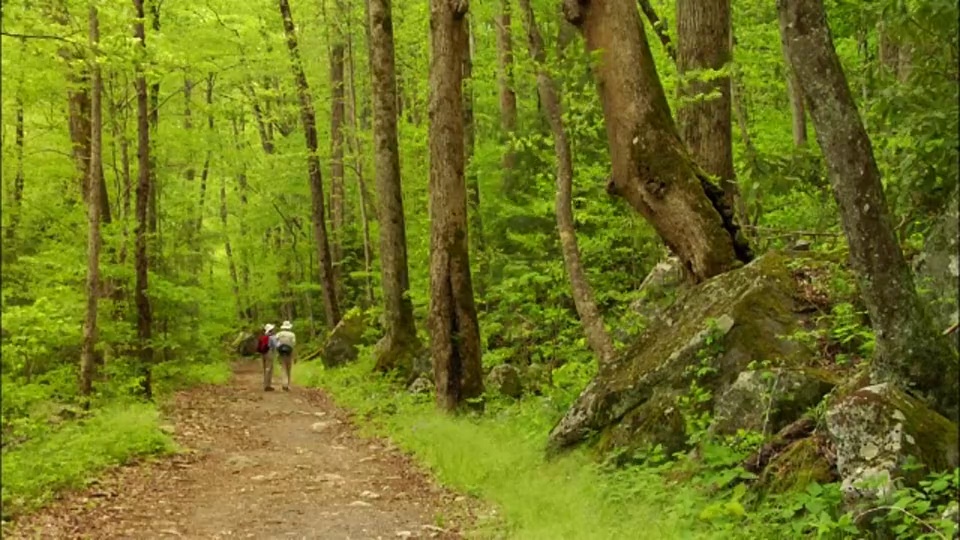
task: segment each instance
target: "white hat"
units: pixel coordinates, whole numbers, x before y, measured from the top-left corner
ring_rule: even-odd
[[[269,333],[276,327],[272,324],[269,324],[269,323],[264,326],[264,331],[265,333]]]
[[[289,321],[284,321],[281,325],[281,330],[288,330],[292,329],[292,323]]]

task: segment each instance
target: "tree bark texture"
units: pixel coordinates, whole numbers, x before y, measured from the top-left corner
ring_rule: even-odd
[[[318,260],[320,264],[326,324],[329,330],[333,329],[341,318],[336,292],[336,287],[325,221],[324,197],[320,165],[317,153],[318,144],[316,126],[316,119],[309,88],[300,57],[295,28],[290,9],[288,0],[279,0],[279,7],[282,18],[291,60],[291,66],[298,90],[300,104],[301,120],[303,125],[308,153],[308,173],[312,198],[312,215]]]
[[[469,262],[467,225],[467,198],[464,174],[465,164],[462,101],[462,64],[465,57],[467,0],[430,0],[431,45],[429,114],[431,247],[430,252],[430,272],[431,294],[429,317],[432,356],[438,404],[443,410],[454,411],[483,393],[479,328],[474,301]]]
[[[148,105],[148,90],[143,65],[146,48],[144,22],[144,0],[133,0],[136,17],[134,25],[134,38],[139,42],[141,51],[136,68],[137,131],[138,135],[138,181],[135,208],[137,224],[135,234],[135,301],[137,312],[140,367],[144,378],[141,384],[142,391],[148,398],[152,397],[152,385],[151,376],[153,359],[152,332],[152,312],[150,300],[147,295],[149,266],[147,246],[148,232],[148,210],[151,187],[150,127]]]
[[[24,150],[24,105],[22,95],[22,88],[19,88],[16,100],[15,139],[15,148],[16,170],[12,194],[12,208],[6,232],[7,240],[15,240],[17,231],[21,220],[22,203],[25,179],[23,162]]]
[[[479,180],[476,174],[470,172],[470,164],[473,158],[475,146],[475,129],[473,89],[473,62],[472,58],[473,54],[470,18],[468,13],[465,17],[464,32],[460,37],[461,41],[460,45],[463,55],[461,62],[462,82],[462,106],[466,178],[468,194],[468,219],[471,243],[470,250],[477,259],[479,275],[477,281],[478,294],[483,297],[485,290],[485,278],[487,271],[487,264],[485,256],[485,240],[483,232],[483,221],[480,207],[481,199]]]
[[[730,207],[724,203],[722,190],[711,183],[689,156],[673,122],[664,92],[656,70],[636,6],[632,0],[565,0],[566,18],[582,31],[589,51],[602,51],[596,72],[604,113],[613,169],[608,191],[623,197],[650,222],[669,248],[680,258],[693,282],[699,282],[739,266],[753,256],[741,234]]]
[[[543,40],[529,0],[519,0],[527,34],[530,53],[537,66],[537,81],[542,104],[553,134],[557,166],[556,216],[565,266],[570,280],[575,306],[584,328],[586,338],[602,369],[613,360],[615,352],[613,342],[606,330],[593,293],[582,264],[576,235],[572,204],[573,161],[569,142],[563,125],[561,103],[557,85],[550,75],[547,67]]]
[[[419,352],[421,345],[417,337],[412,304],[409,295],[409,280],[405,226],[399,159],[397,94],[395,71],[395,54],[391,5],[391,0],[369,0],[370,56],[373,102],[374,157],[377,190],[381,270],[386,332],[378,352],[375,369],[379,371],[399,370],[407,373],[412,367],[411,353]]]
[[[90,149],[87,186],[88,192],[88,207],[87,211],[88,225],[87,250],[86,301],[82,338],[80,370],[80,395],[89,396],[92,389],[96,357],[96,348],[98,337],[98,327],[97,314],[99,297],[101,236],[100,228],[101,212],[100,206],[101,192],[99,179],[102,175],[102,84],[101,69],[96,59],[99,40],[99,21],[96,7],[92,4],[89,9],[89,43],[94,56],[91,63],[90,142]]]
[[[200,188],[195,231],[197,235],[201,234],[203,223],[208,178],[212,156],[212,150],[208,150],[206,153],[200,176]],[[207,78],[206,85],[205,100],[207,108],[207,128],[210,136],[215,138],[215,118],[213,108],[213,96],[215,77],[215,73],[209,72]]]
[[[705,76],[704,71],[717,71],[728,69],[732,59],[731,22],[730,0],[677,0],[678,39],[677,64],[681,80],[679,90],[681,101],[677,113],[682,139],[687,145],[693,158],[704,171],[716,178],[723,190],[726,204],[733,209],[737,207],[739,196],[733,165],[731,111],[731,89],[729,76]]]
[[[913,277],[897,241],[870,141],[861,120],[833,44],[822,0],[778,0],[778,7],[788,57],[795,71],[826,162],[831,183],[840,211],[842,225],[849,244],[851,265],[859,278],[861,293],[876,335],[876,352],[871,367],[873,380],[900,383],[929,399],[941,413],[956,421],[958,416],[958,371],[957,354],[945,337],[934,329],[930,316],[916,293]]]

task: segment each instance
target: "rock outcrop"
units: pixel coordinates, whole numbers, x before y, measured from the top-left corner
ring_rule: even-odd
[[[741,372],[735,381],[716,401],[711,431],[719,435],[734,435],[740,429],[768,434],[777,432],[799,417],[807,410],[816,405],[836,385],[832,377],[826,373],[815,369],[791,369],[775,368],[767,370],[754,370]]]
[[[930,472],[944,471],[958,466],[958,426],[891,384],[885,383],[860,389],[838,400],[828,410],[826,423],[829,434],[836,448],[837,468],[842,480],[842,488],[848,500],[883,497],[893,491],[893,479],[902,478],[909,483],[917,481]],[[925,466],[921,471],[905,465],[915,460]]]
[[[675,446],[676,428],[664,430],[665,425],[678,426],[676,401],[670,397],[688,391],[692,380],[712,396],[722,395],[751,362],[769,360],[785,367],[802,365],[813,355],[802,344],[786,337],[799,328],[801,307],[796,300],[796,285],[786,265],[787,259],[779,253],[770,253],[741,268],[721,275],[697,286],[682,290],[676,302],[653,321],[635,345],[598,373],[551,432],[548,443],[549,451],[554,452],[576,445],[598,434],[606,446],[630,447],[652,445]],[[711,369],[710,374],[696,373],[705,361]],[[713,350],[707,359],[699,352],[705,349]],[[711,399],[704,406],[712,407]]]

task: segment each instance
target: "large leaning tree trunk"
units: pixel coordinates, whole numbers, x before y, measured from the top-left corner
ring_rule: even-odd
[[[340,312],[337,297],[335,280],[325,220],[323,185],[318,154],[318,142],[315,113],[309,88],[300,57],[295,28],[288,0],[279,0],[279,7],[282,18],[288,46],[293,74],[296,82],[300,104],[301,121],[303,126],[308,154],[308,172],[312,203],[312,216],[318,260],[320,264],[322,289],[324,301],[325,318],[328,329],[332,330],[340,320]]]
[[[650,222],[663,240],[682,262],[692,282],[699,282],[737,267],[753,256],[734,218],[734,212],[724,201],[722,190],[712,183],[690,157],[675,127],[635,3],[631,0],[565,0],[564,9],[566,19],[579,28],[584,36],[589,52],[602,51],[595,70],[605,117],[613,174],[607,190],[623,197]]]
[[[412,302],[409,297],[409,281],[405,227],[399,160],[397,95],[391,0],[369,0],[370,56],[373,102],[374,157],[378,203],[381,269],[386,325],[386,332],[378,349],[375,369],[379,371],[391,371],[410,372],[414,355],[422,348],[416,333]]]
[[[430,0],[431,49],[429,89],[430,205],[431,236],[430,253],[430,279],[431,295],[429,317],[432,357],[438,405],[448,411],[454,411],[483,393],[479,328],[474,301],[469,262],[467,224],[467,202],[464,171],[464,147],[461,82],[465,27],[468,6],[466,0]]]
[[[935,331],[929,314],[916,293],[913,276],[897,241],[871,145],[855,104],[833,44],[822,0],[778,0],[778,7],[788,58],[795,71],[825,159],[845,234],[849,244],[851,264],[859,278],[861,293],[876,334],[876,354],[871,366],[873,380],[896,382],[929,399],[939,411],[955,421],[958,417],[958,361],[956,352],[945,338]]]
[[[679,90],[681,101],[677,113],[681,136],[693,158],[705,172],[716,178],[723,191],[726,204],[733,208],[738,208],[740,195],[733,164],[731,110],[731,78],[725,74],[719,76],[715,73],[729,68],[732,59],[731,22],[730,0],[677,0],[677,26],[678,44],[676,61],[681,80]]]
[[[148,260],[148,210],[151,188],[150,127],[148,105],[148,90],[143,63],[145,59],[146,48],[144,22],[144,0],[133,0],[136,17],[134,25],[134,37],[139,43],[141,49],[137,64],[135,81],[137,108],[138,160],[138,182],[136,192],[135,212],[136,216],[135,245],[135,302],[137,311],[140,370],[142,374],[141,390],[147,398],[152,398],[152,379],[153,347],[151,343],[153,320],[151,303],[147,294],[149,261]]]
[[[88,225],[86,293],[86,307],[82,334],[80,392],[82,396],[89,396],[92,389],[98,334],[97,314],[99,297],[101,236],[100,226],[101,214],[101,192],[99,179],[102,174],[102,86],[101,69],[96,56],[99,40],[99,25],[97,9],[92,3],[89,9],[89,43],[93,52],[93,62],[91,62],[90,147],[87,187],[87,208]]]
[[[607,332],[581,261],[575,230],[571,199],[572,193],[573,165],[570,144],[563,124],[560,96],[555,82],[549,73],[542,36],[536,22],[529,0],[520,0],[520,7],[527,34],[530,53],[537,67],[537,79],[540,98],[553,134],[557,166],[556,216],[564,261],[571,285],[575,306],[584,328],[586,338],[597,359],[601,369],[613,359],[615,352],[612,340]]]

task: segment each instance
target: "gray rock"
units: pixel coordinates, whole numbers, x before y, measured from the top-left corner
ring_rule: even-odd
[[[522,376],[522,385],[524,390],[532,394],[541,394],[544,388],[550,385],[550,375],[546,367],[538,363],[533,363],[526,367]]]
[[[791,249],[794,251],[809,251],[812,245],[810,241],[805,239],[801,239],[796,241],[793,245]]]
[[[814,370],[773,368],[768,370],[742,371],[731,386],[718,398],[714,408],[714,419],[710,431],[722,435],[734,435],[740,429],[768,434],[775,433],[798,418],[808,409],[815,406],[834,386],[827,375]]]
[[[800,326],[802,309],[796,300],[796,285],[786,265],[787,259],[779,253],[769,253],[749,264],[683,291],[675,304],[654,320],[635,344],[596,376],[550,433],[548,449],[553,452],[578,444],[597,433],[603,437],[631,412],[650,400],[656,392],[687,392],[693,380],[714,396],[720,396],[753,361],[777,359],[786,367],[801,365],[813,354],[796,340],[786,339]],[[706,352],[713,372],[705,376],[695,376],[703,360],[700,351]],[[647,411],[644,417],[666,416],[665,410]],[[644,440],[650,444],[662,441]]]
[[[434,391],[434,384],[432,380],[424,376],[420,376],[411,383],[408,387],[408,392],[415,394],[428,394]]]
[[[892,385],[885,383],[860,389],[834,403],[827,412],[826,423],[830,438],[836,446],[837,468],[842,480],[842,489],[848,502],[863,498],[881,498],[892,493],[894,479],[901,478],[909,484],[916,482],[929,472],[944,471],[958,466],[958,429],[956,425]],[[919,471],[903,467],[914,458],[925,466],[925,470]]]
[[[487,389],[512,398],[519,398],[523,391],[519,372],[516,367],[508,364],[502,364],[492,368],[487,377],[486,383]]]
[[[246,468],[252,467],[256,465],[256,461],[249,457],[241,454],[232,454],[226,461],[227,465],[235,472],[238,472]]]

